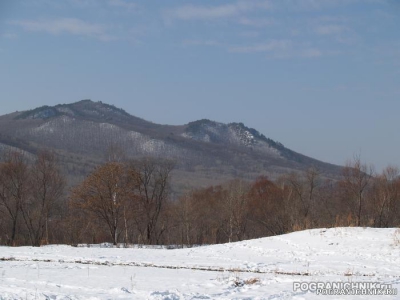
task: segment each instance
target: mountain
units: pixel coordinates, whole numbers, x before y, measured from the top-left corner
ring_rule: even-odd
[[[117,145],[123,149],[128,157],[151,156],[173,159],[178,163],[173,178],[174,191],[180,192],[191,188],[219,183],[237,177],[253,179],[260,175],[266,175],[273,178],[288,171],[299,171],[314,167],[318,169],[327,177],[335,177],[340,173],[341,167],[319,161],[291,150],[251,128],[246,127],[243,123],[235,123],[225,124],[205,119],[178,126],[156,124],[131,115],[122,109],[100,102],[94,102],[90,100],[83,100],[75,103],[52,106],[44,106],[31,110],[0,116],[0,151],[9,148],[21,149],[32,153],[42,148],[53,148],[58,154],[61,162],[72,183],[80,180],[98,164],[102,162],[110,145]]]

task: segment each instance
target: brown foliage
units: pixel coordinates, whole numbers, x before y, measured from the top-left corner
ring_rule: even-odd
[[[64,183],[64,179],[57,167],[56,160],[53,153],[44,151],[38,154],[32,163],[27,155],[21,152],[10,151],[6,153],[4,160],[0,165],[0,210],[2,212],[4,227],[3,233],[6,238],[6,243],[10,245],[23,244],[28,243],[35,246],[39,246],[44,243],[48,243],[49,228],[48,225],[50,220],[55,217],[54,212],[59,200],[63,197]]]
[[[133,180],[135,192],[134,211],[133,219],[137,228],[140,233],[142,243],[149,244],[159,243],[161,236],[166,229],[164,225],[160,227],[159,220],[166,206],[169,194],[169,187],[170,175],[175,163],[171,161],[145,157],[139,160],[132,161],[129,165],[129,172],[130,176]]]
[[[44,151],[38,154],[34,163],[31,168],[30,175],[30,183],[29,196],[22,206],[22,214],[26,227],[28,231],[28,235],[32,245],[36,246],[40,246],[43,242],[48,243],[48,223],[56,202],[62,197],[64,186],[64,179],[57,167],[56,163],[56,159],[53,153]]]
[[[343,179],[339,183],[339,187],[342,192],[342,197],[346,200],[351,213],[356,219],[356,225],[361,226],[364,220],[366,222],[367,217],[363,219],[364,213],[364,209],[366,198],[366,194],[373,178],[373,172],[372,168],[362,163],[360,157],[355,157],[353,161],[349,162],[343,170]]]
[[[0,198],[2,215],[10,221],[8,226],[10,227],[10,235],[6,235],[8,245],[15,245],[19,227],[19,223],[22,213],[22,207],[28,196],[29,186],[29,171],[26,156],[21,152],[17,152],[9,151],[4,156],[4,161],[0,166]]]
[[[285,189],[280,188],[266,177],[259,177],[253,184],[249,193],[250,199],[250,209],[252,213],[251,219],[263,226],[267,231],[269,235],[281,234],[287,232],[291,226],[289,215],[289,209]]]
[[[129,207],[130,202],[134,197],[135,182],[132,177],[134,174],[128,173],[122,164],[114,162],[109,162],[99,167],[91,174],[77,187],[72,191],[70,202],[72,208],[77,208],[89,212],[104,222],[107,226],[113,242],[116,246],[118,238],[122,231],[123,223],[124,213]]]
[[[174,201],[170,199],[169,180],[174,164],[170,161],[148,158],[126,162],[116,151],[117,155],[109,155],[109,161],[95,169],[85,180],[75,187],[70,195],[68,205],[61,201],[63,194],[64,181],[58,169],[54,154],[41,152],[34,160],[21,153],[9,152],[0,164],[0,242],[11,245],[24,244],[38,245],[52,241],[60,243],[97,243],[111,240],[115,244],[122,241],[126,243],[187,245],[223,243],[286,233],[291,231],[320,227],[343,226],[359,226],[394,227],[400,225],[400,171],[390,166],[374,178],[372,170],[357,158],[347,165],[340,180],[328,180],[315,169],[283,175],[275,181],[262,176],[253,182],[233,180],[221,185],[195,190]]]

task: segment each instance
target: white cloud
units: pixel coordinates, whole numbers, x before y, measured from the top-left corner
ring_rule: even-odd
[[[303,58],[317,58],[323,56],[323,52],[319,49],[303,43],[296,43],[290,40],[285,40],[270,40],[266,42],[257,44],[236,46],[238,45],[227,45],[214,40],[184,40],[182,43],[183,46],[198,46],[221,47],[225,48],[228,52],[232,53],[245,54],[253,54],[257,53],[266,54],[266,57],[270,59],[280,59]]]
[[[47,0],[25,0],[27,5],[31,6],[46,7],[50,7],[58,9],[63,10],[71,8],[85,10],[95,10],[100,12],[105,13],[112,7],[122,10],[126,12],[136,11],[138,9],[138,5],[134,2],[130,0],[65,0],[61,1]]]
[[[17,39],[18,37],[18,35],[14,33],[6,33],[2,35],[3,38],[12,39]]]
[[[84,9],[98,7],[101,3],[101,1],[97,0],[65,0],[61,1],[47,0],[25,0],[24,4],[27,5],[31,6],[46,7],[50,7],[58,9],[65,9],[69,7],[79,8],[80,9]]]
[[[277,6],[276,4],[276,7],[285,8],[285,9],[294,10],[313,10],[320,9],[327,6],[327,5],[331,6],[332,2],[336,2],[335,0],[331,1],[332,0],[281,0]]]
[[[184,40],[182,43],[182,45],[187,46],[218,46],[222,45],[218,42],[213,40]]]
[[[271,40],[265,43],[246,46],[237,46],[229,47],[228,50],[229,52],[238,53],[265,53],[268,59],[281,59],[304,58],[317,58],[323,56],[322,51],[316,48],[310,47],[309,45],[299,44],[294,42],[290,40]]]
[[[315,30],[316,33],[320,35],[332,35],[339,34],[347,30],[347,28],[343,26],[339,25],[321,25],[323,26],[318,26]]]
[[[138,7],[137,4],[129,1],[119,0],[109,0],[108,3],[111,6],[118,7],[129,11],[133,11],[137,10]]]
[[[232,16],[238,14],[238,8],[234,5],[228,5],[213,7],[203,7],[191,5],[187,5],[170,11],[169,16],[176,19],[186,20],[201,19],[206,19],[226,17]]]
[[[322,52],[318,49],[314,48],[311,48],[303,50],[300,54],[301,57],[310,58],[315,58],[320,57],[322,56]]]
[[[94,7],[98,5],[99,3],[99,1],[97,0],[67,0],[73,5],[82,8]],[[52,2],[54,2],[53,0]]]
[[[235,46],[231,45],[231,46],[212,40],[184,40],[182,43],[183,46],[198,46],[221,47],[225,48],[229,53],[247,54],[262,53],[266,54],[266,57],[270,59],[280,59],[303,58],[317,58],[323,56],[322,51],[316,48],[311,47],[307,45],[295,43],[290,40],[270,40],[264,43],[255,44],[251,45]]]
[[[240,37],[251,38],[256,38],[260,36],[260,32],[256,31],[243,31],[238,34]]]
[[[12,24],[22,27],[25,31],[40,32],[44,32],[49,33],[55,35],[63,34],[64,33],[89,37],[95,38],[104,41],[109,41],[115,39],[115,38],[107,34],[105,26],[99,24],[95,24],[84,21],[74,18],[60,18],[62,19],[44,20],[21,20],[9,22]]]
[[[239,24],[240,24],[253,27],[264,27],[269,26],[275,24],[275,21],[271,19],[265,18],[250,18],[244,17],[239,20]]]
[[[291,41],[285,40],[272,40],[265,43],[247,46],[233,46],[229,48],[229,52],[240,53],[251,53],[262,52],[281,51],[286,50],[290,48],[291,46]]]
[[[235,2],[231,1],[226,4],[208,5],[200,5],[188,4],[164,11],[164,15],[167,21],[178,20],[186,21],[191,20],[204,20],[219,19],[233,17],[242,17],[239,21],[241,24],[250,26],[261,27],[271,25],[271,20],[265,19],[261,19],[245,18],[245,14],[251,12],[257,12],[261,10],[267,10],[274,11],[278,10],[301,11],[308,11],[329,9],[337,7],[345,7],[356,3],[377,4],[383,4],[387,0],[281,0],[277,1],[265,0],[240,0]],[[117,1],[124,1],[122,0],[114,0]]]
[[[249,1],[240,1],[228,4],[213,6],[187,5],[168,10],[166,11],[165,15],[167,19],[188,20],[198,20],[217,19],[230,17],[237,16],[245,12],[252,11],[259,9],[269,9],[270,6],[268,1]]]
[[[281,0],[274,2],[274,8],[298,11],[305,11],[322,10],[336,7],[352,5],[357,3],[370,4],[385,4],[386,0]]]

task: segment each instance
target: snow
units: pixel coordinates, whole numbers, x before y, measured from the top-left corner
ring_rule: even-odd
[[[172,250],[167,249],[76,247],[61,245],[51,245],[38,248],[32,247],[0,247],[0,300],[23,299],[53,299],[57,300],[70,299],[76,300],[89,299],[212,299],[326,299],[377,299],[379,296],[322,296],[310,291],[293,290],[293,282],[377,282],[392,285],[392,288],[400,289],[400,256],[399,231],[395,229],[353,228],[332,228],[307,230],[278,236],[227,244]],[[398,295],[380,296],[383,299],[398,299]]]
[[[251,147],[251,149],[255,150],[276,158],[283,158],[279,150],[269,145],[266,141],[256,137],[248,130],[244,128],[244,125],[240,125],[236,123],[226,124],[206,121],[200,125],[200,128],[197,128],[195,132],[185,132],[181,134],[182,137],[210,143],[220,143],[224,144],[228,143],[233,145]]]

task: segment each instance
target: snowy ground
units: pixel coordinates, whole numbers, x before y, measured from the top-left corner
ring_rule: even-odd
[[[14,248],[0,247],[0,300],[21,299],[71,299],[168,299],[172,300],[181,299],[399,299],[400,295],[382,296],[331,296],[317,295],[316,292],[293,291],[293,282],[376,282],[389,284],[400,292],[400,233],[396,235],[396,229],[351,228],[336,228],[308,230],[285,235],[227,244],[176,250],[157,249],[89,248],[79,248],[67,246],[23,247]]]

